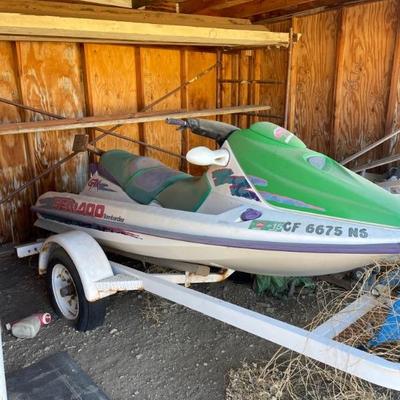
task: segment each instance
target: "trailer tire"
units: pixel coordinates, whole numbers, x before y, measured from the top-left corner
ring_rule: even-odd
[[[51,304],[53,308],[59,316],[64,318],[79,331],[87,331],[95,329],[103,324],[106,312],[105,301],[101,300],[90,302],[86,299],[83,286],[78,272],[72,260],[64,249],[60,248],[56,248],[49,257],[46,280]],[[69,281],[69,285],[64,284]]]

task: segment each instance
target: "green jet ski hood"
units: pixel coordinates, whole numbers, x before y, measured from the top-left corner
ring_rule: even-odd
[[[254,124],[248,129],[239,130],[231,134],[227,140],[241,167],[249,179],[255,186],[262,198],[271,205],[283,208],[329,216],[396,227],[400,227],[400,199],[382,188],[349,170],[325,155],[308,149],[304,143],[293,134],[283,128],[268,122],[259,122]]]

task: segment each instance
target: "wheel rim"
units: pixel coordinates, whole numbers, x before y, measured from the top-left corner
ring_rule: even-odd
[[[73,320],[77,318],[79,313],[79,299],[74,280],[68,270],[64,265],[60,264],[56,264],[53,268],[52,273],[52,289],[54,297],[58,307],[62,314],[66,319]]]

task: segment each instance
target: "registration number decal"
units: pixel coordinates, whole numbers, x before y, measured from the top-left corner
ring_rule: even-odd
[[[302,233],[321,236],[338,236],[336,237],[346,236],[352,238],[368,238],[369,234],[367,229],[355,226],[345,227],[338,225],[310,224],[304,224],[299,222],[283,221],[254,220],[249,224],[249,229],[280,232],[297,233]]]

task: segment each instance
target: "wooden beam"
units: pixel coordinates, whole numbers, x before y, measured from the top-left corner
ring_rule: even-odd
[[[194,111],[170,111],[140,112],[128,115],[112,116],[103,116],[99,117],[93,116],[74,119],[64,119],[39,121],[20,123],[12,123],[0,125],[0,136],[4,135],[28,133],[31,132],[42,132],[67,130],[71,130],[81,128],[89,128],[113,125],[123,125],[150,122],[162,121],[168,118],[197,118],[214,115],[225,115],[246,112],[253,112],[267,110],[271,108],[265,105],[257,106],[247,106],[230,107],[215,109],[209,109]]]
[[[63,41],[75,38],[86,40],[108,40],[129,42],[154,42],[166,44],[177,43],[186,44],[222,46],[247,46],[288,45],[288,33],[269,32],[265,27],[239,23],[235,25],[229,24],[224,20],[225,27],[212,25],[207,17],[200,17],[194,25],[193,17],[179,14],[145,12],[112,8],[106,8],[105,13],[98,13],[102,7],[94,6],[84,9],[79,5],[73,4],[75,12],[71,13],[71,8],[64,9],[59,3],[40,2],[40,4],[54,4],[49,8],[36,7],[39,3],[32,5],[24,0],[18,0],[10,6],[5,0],[0,0],[0,35],[14,35],[46,37],[52,38],[56,37]]]
[[[390,156],[373,161],[357,167],[351,169],[355,172],[359,172],[385,165],[390,164],[394,162],[396,162],[400,160],[400,156],[399,154],[395,154],[395,155]]]
[[[254,16],[288,8],[315,2],[315,0],[254,0],[243,3],[229,7],[213,11],[211,15],[218,15],[241,16],[241,18],[246,18]]]
[[[218,10],[222,10],[231,7],[243,4],[249,2],[249,0],[186,0],[180,7],[181,12],[191,14],[191,13],[204,14],[211,14],[214,12],[218,12]]]
[[[162,0],[132,0],[132,8],[147,7],[145,8],[150,7],[165,4],[167,3],[170,4],[171,9],[176,7],[176,3],[182,3],[186,1],[187,0],[175,0],[172,2],[166,2]]]
[[[347,5],[356,4],[362,2],[366,2],[366,0],[252,0],[244,3],[224,8],[220,7],[215,9],[201,10],[200,13],[205,13],[216,16],[223,15],[231,17],[250,18],[253,22],[262,23],[269,21],[273,18],[284,16],[288,18],[310,10],[317,9],[321,12],[325,9],[329,9],[336,8],[343,5]]]
[[[78,18],[83,18],[130,22],[140,22],[157,24],[176,25],[195,26],[221,28],[232,28],[246,26],[250,29],[259,29],[263,28],[259,26],[254,27],[248,19],[238,18],[228,18],[216,16],[208,16],[168,13],[164,12],[137,10],[86,4],[66,3],[61,0],[43,0],[39,1],[21,0],[14,0],[11,2],[7,0],[0,0],[0,12],[4,12],[43,16],[52,16]]]
[[[60,2],[74,2],[86,3],[102,5],[107,6],[112,6],[126,8],[132,8],[132,0],[60,0]],[[59,0],[54,0],[57,1]]]
[[[69,43],[116,44],[137,45],[143,48],[151,47],[158,48],[161,46],[169,48],[182,49],[182,43],[173,43],[153,42],[149,41],[143,42],[138,41],[136,42],[130,41],[98,39],[68,38]],[[65,38],[59,37],[51,37],[28,35],[30,36],[20,35],[4,35],[0,34],[0,41],[8,41],[15,42],[19,41],[34,42],[65,42]],[[184,47],[189,50],[209,52],[215,53],[215,46],[208,44],[189,44]],[[226,51],[231,49],[237,51],[238,47],[230,47],[223,50]]]
[[[260,24],[268,23],[286,19],[293,17],[302,17],[319,13],[331,10],[339,9],[345,6],[350,6],[368,2],[381,1],[379,0],[311,0],[313,1],[301,2],[296,5],[292,5],[288,7],[274,10],[255,15],[250,18],[253,23]]]

